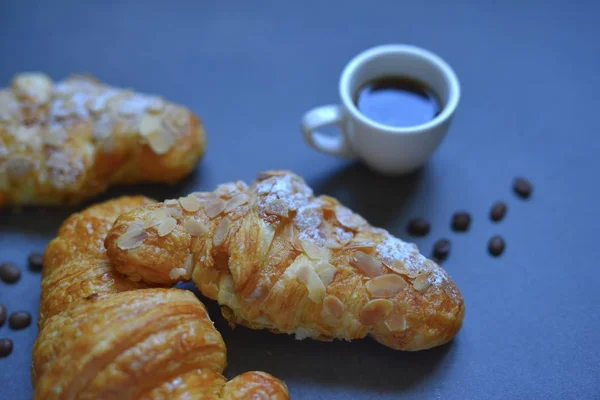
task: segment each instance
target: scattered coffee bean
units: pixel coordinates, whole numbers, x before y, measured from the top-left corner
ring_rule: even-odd
[[[0,279],[7,283],[13,283],[19,280],[21,276],[21,272],[19,268],[15,264],[11,263],[5,263],[0,265]]]
[[[12,340],[5,338],[1,338],[0,341],[0,358],[6,357],[12,353],[13,348],[13,344]]]
[[[10,328],[15,330],[27,328],[31,323],[31,314],[25,311],[18,311],[12,313],[9,317],[9,324]]]
[[[424,236],[428,234],[430,229],[430,225],[429,222],[421,218],[416,218],[411,220],[410,220],[407,228],[407,232],[413,236]]]
[[[496,222],[501,220],[505,216],[507,209],[507,204],[501,201],[497,201],[492,207],[490,211],[490,218],[491,220]]]
[[[438,259],[443,260],[447,258],[450,252],[451,244],[449,240],[447,239],[439,239],[439,240],[435,242],[433,250],[433,256]]]
[[[505,248],[505,243],[504,239],[500,236],[496,235],[491,238],[490,239],[488,243],[488,250],[490,254],[494,256],[498,256],[503,253],[503,252]]]
[[[467,231],[469,228],[471,222],[471,218],[469,214],[466,212],[456,212],[452,217],[452,229],[455,231]]]
[[[43,255],[39,253],[31,253],[28,257],[28,265],[30,270],[36,272],[41,271],[43,266]]]
[[[523,178],[516,178],[513,184],[513,189],[517,195],[518,195],[522,198],[526,199],[530,196],[533,189],[532,184],[527,180]]]
[[[1,304],[0,305],[0,327],[5,323],[6,319],[7,312],[5,306]]]

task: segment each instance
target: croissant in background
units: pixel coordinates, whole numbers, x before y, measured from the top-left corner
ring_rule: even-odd
[[[287,389],[283,382],[263,372],[247,372],[228,381],[222,374],[226,364],[226,349],[221,336],[214,327],[203,305],[191,292],[172,288],[154,288],[149,284],[130,281],[111,268],[103,243],[117,215],[154,202],[142,197],[122,197],[90,208],[69,218],[61,227],[57,238],[51,241],[45,253],[39,319],[40,332],[33,349],[32,378],[35,399],[217,399],[228,400],[253,398],[280,400],[289,399]]]
[[[205,150],[205,134],[199,119],[187,109],[154,96],[145,95],[104,85],[91,77],[75,76],[56,83],[42,73],[23,73],[15,76],[10,88],[0,89],[0,205],[23,204],[53,205],[79,202],[98,194],[111,185],[145,182],[174,182],[189,174]]]
[[[193,280],[204,295],[220,302],[223,314],[231,323],[296,335],[299,340],[307,337],[324,340],[339,339],[351,340],[369,335],[386,346],[401,350],[421,350],[449,342],[461,327],[464,311],[463,297],[446,272],[436,264],[422,256],[415,245],[401,241],[382,229],[372,227],[361,217],[328,196],[315,197],[303,179],[287,171],[271,171],[261,174],[251,187],[239,182],[220,185],[213,193],[194,193],[182,198],[137,208],[119,217],[105,241],[108,256],[115,268],[135,282],[170,284],[180,280]]]

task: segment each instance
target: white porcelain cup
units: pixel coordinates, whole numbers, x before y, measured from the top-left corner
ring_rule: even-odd
[[[423,165],[445,137],[458,105],[460,96],[460,86],[457,76],[449,65],[438,56],[426,50],[414,46],[393,44],[375,47],[367,50],[358,55],[349,62],[343,71],[339,83],[340,105],[326,105],[312,109],[303,116],[301,123],[302,132],[307,143],[316,149],[327,154],[349,158],[358,158],[375,170],[384,174],[402,174],[410,172]],[[420,81],[431,88],[438,96],[443,110],[433,119],[423,124],[409,127],[395,127],[382,124],[368,118],[359,111],[353,100],[353,95],[364,84],[376,78],[385,76],[406,76]],[[332,136],[324,134],[318,130],[328,125],[336,125],[339,129],[339,134]]]

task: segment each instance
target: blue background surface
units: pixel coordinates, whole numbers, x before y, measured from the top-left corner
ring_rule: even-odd
[[[7,85],[15,72],[41,69],[57,80],[73,72],[88,72],[109,83],[161,95],[190,107],[202,117],[209,135],[208,152],[192,177],[174,187],[142,186],[111,190],[103,199],[123,193],[143,193],[164,199],[195,190],[212,190],[216,184],[235,179],[252,180],[258,171],[284,167],[304,176],[317,192],[334,195],[373,222],[406,239],[404,228],[409,217],[422,216],[433,222],[430,235],[415,241],[426,255],[437,238],[448,237],[454,245],[445,266],[464,295],[467,310],[463,329],[450,345],[418,353],[395,352],[372,341],[321,343],[239,328],[231,332],[210,300],[211,315],[228,345],[228,377],[249,370],[265,370],[286,381],[294,399],[491,398],[598,399],[600,395],[600,268],[598,264],[600,141],[598,114],[600,107],[600,2],[594,1],[411,1],[222,1],[218,2],[110,1],[0,1],[0,82]],[[337,102],[337,78],[350,57],[370,46],[393,42],[416,44],[438,53],[454,67],[462,84],[462,100],[449,135],[424,169],[406,178],[384,178],[357,164],[319,154],[305,146],[298,128],[301,114],[313,106]],[[0,282],[0,301],[11,311],[22,309],[37,313],[40,276],[25,270],[25,258],[31,250],[43,250],[71,209],[25,209],[19,214],[0,212],[0,260],[17,262],[24,270],[23,279],[13,286]],[[30,354],[37,330],[11,331],[7,325],[0,328],[0,336],[14,340],[14,353],[0,361],[0,399],[27,399],[33,395],[29,380]],[[536,189],[529,201],[518,200],[509,189],[516,175],[529,177]],[[473,214],[472,229],[467,233],[453,233],[449,226],[451,214],[462,208]],[[495,233],[506,237],[507,251],[495,260],[486,253],[486,242]],[[492,202],[505,199],[510,207],[506,219],[495,225],[487,217]]]

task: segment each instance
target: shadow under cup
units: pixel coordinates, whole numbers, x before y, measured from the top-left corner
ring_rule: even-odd
[[[340,79],[339,90],[343,108],[346,114],[344,130],[355,153],[367,164],[374,169],[384,173],[395,174],[399,172],[408,173],[423,165],[445,136],[453,115],[458,104],[460,89],[457,77],[449,65],[435,54],[417,47],[405,45],[388,45],[373,48],[358,55],[346,66]],[[405,127],[389,126],[368,118],[360,112],[354,101],[354,95],[364,84],[377,78],[390,76],[407,77],[421,82],[434,91],[440,102],[441,112],[431,120],[423,124]]]

